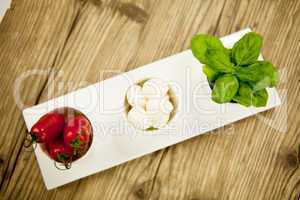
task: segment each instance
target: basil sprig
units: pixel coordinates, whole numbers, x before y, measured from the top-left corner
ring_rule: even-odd
[[[239,66],[252,64],[256,62],[259,56],[261,49],[263,40],[261,36],[256,33],[252,32],[251,32],[247,34],[242,38],[242,39],[235,43],[234,47],[232,48],[232,52],[234,63]]]
[[[232,99],[236,94],[239,88],[239,84],[238,80],[234,75],[226,74],[221,76],[216,80],[212,93],[212,98],[215,102],[219,103],[223,103],[230,102]]]
[[[214,83],[212,94],[212,100],[218,103],[235,102],[248,107],[250,106],[261,107],[266,106],[268,98],[267,87],[274,87],[278,84],[279,80],[278,70],[274,67],[272,63],[268,61],[258,61],[258,58],[261,51],[263,41],[261,36],[253,31],[245,35],[230,49],[225,48],[219,38],[209,35],[202,34],[194,36],[191,43],[191,48],[194,56],[203,64],[203,71],[210,82]]]

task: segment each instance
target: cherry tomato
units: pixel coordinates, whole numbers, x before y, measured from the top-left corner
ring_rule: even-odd
[[[55,112],[51,112],[47,114],[46,114],[39,119],[36,124],[33,125],[30,132],[31,139],[28,146],[29,146],[34,142],[41,143],[45,143],[54,140],[62,134],[65,122],[64,116],[61,114]]]
[[[64,144],[63,140],[59,138],[59,139],[52,141],[46,144],[46,148],[51,158],[56,161],[65,164],[66,168],[69,168],[66,166],[69,166],[72,161],[74,152],[72,148]]]
[[[80,154],[80,152],[82,153],[86,151],[89,147],[90,143],[92,139],[92,130],[91,125],[87,118],[82,115],[78,115],[69,118],[64,128],[64,140],[65,144],[71,147]]]

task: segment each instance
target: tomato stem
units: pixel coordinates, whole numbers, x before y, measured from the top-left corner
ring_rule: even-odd
[[[26,135],[24,143],[23,147],[24,146],[26,148],[32,147],[30,146],[34,143],[35,143],[34,150],[36,147],[36,140],[37,140],[36,136],[31,133],[32,132],[27,132]],[[30,137],[30,138],[28,137],[29,135]]]
[[[59,165],[59,162],[55,161],[54,160],[54,165],[58,170],[62,170],[61,171],[70,169],[71,167],[72,162],[68,161],[67,161],[63,163],[61,164],[63,164],[65,168],[61,168]]]
[[[65,159],[66,157],[65,158],[64,154],[59,155],[62,156],[61,159],[59,159],[64,166],[66,168],[62,168],[57,165],[58,162],[55,161],[54,163],[56,168],[60,170],[67,170],[71,168],[72,162],[72,156],[67,159]]]

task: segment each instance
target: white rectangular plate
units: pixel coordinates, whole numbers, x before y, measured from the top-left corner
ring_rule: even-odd
[[[42,115],[56,108],[67,106],[77,109],[84,113],[91,121],[94,131],[94,137],[92,145],[90,149],[86,155],[78,161],[74,162],[70,170],[60,171],[55,168],[51,159],[38,146],[35,152],[47,189],[51,189],[115,166],[158,150],[196,136],[274,107],[280,105],[281,101],[275,88],[268,89],[269,95],[269,100],[267,106],[263,108],[247,108],[237,104],[230,103],[221,105],[214,103],[211,99],[211,93],[205,76],[202,72],[202,66],[193,56],[191,51],[188,50],[178,54],[147,65],[76,91],[24,110],[23,113],[27,128],[30,129],[33,125]],[[168,126],[158,131],[150,132],[138,131],[128,123],[124,113],[124,102],[127,88],[134,83],[150,77],[156,77],[166,80],[172,87],[176,93],[178,102],[178,109],[177,114]],[[246,33],[252,30],[246,29],[223,38],[222,41],[226,47],[230,47]]]
[[[3,17],[4,17],[6,10],[10,8],[11,0],[1,0],[0,5],[0,24],[1,22]]]

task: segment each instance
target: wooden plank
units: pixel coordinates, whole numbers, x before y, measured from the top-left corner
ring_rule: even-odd
[[[67,42],[64,50],[55,62],[55,66],[59,66],[60,71],[48,85],[41,95],[39,103],[53,97],[58,96],[79,87],[102,80],[111,76],[183,50],[189,46],[189,39],[195,32],[198,26],[203,32],[214,32],[223,4],[219,1],[170,1],[105,1],[101,3],[94,1],[87,2],[79,14],[77,23]],[[28,198],[48,198],[67,199],[71,197],[80,198],[110,198],[114,199],[135,198],[143,198],[151,195],[156,172],[164,151],[161,151],[96,175],[49,192],[41,192],[45,190],[34,156],[21,151],[14,173],[8,186],[7,196],[15,198],[20,196]],[[208,26],[202,26],[208,22],[214,25]],[[40,191],[35,193],[30,191]],[[30,177],[34,177],[34,181]]]
[[[0,169],[1,195],[7,191],[17,193],[16,188],[8,188],[9,183],[16,166],[16,161],[23,162],[33,153],[28,153],[20,159],[19,157],[25,134],[25,127],[21,112],[24,106],[35,104],[39,99],[40,94],[46,83],[54,63],[55,58],[64,47],[64,43],[72,27],[72,24],[76,17],[79,6],[79,4],[72,0],[52,1],[19,1],[17,0],[13,2],[10,10],[8,10],[0,26],[0,70],[1,78],[0,82],[1,100],[0,108],[1,112],[0,123],[2,130],[0,134],[1,139],[0,144]],[[17,89],[17,83],[18,79],[20,83]]]
[[[283,98],[288,97],[281,108],[268,112],[256,117],[241,121],[215,133],[208,134],[170,148],[163,159],[158,172],[154,188],[158,195],[159,199],[289,199],[300,199],[300,181],[299,154],[300,150],[299,117],[299,61],[300,21],[299,11],[300,7],[299,1],[258,1],[227,1],[217,31],[217,35],[225,35],[245,27],[249,26],[264,36],[265,43],[263,51],[266,59],[270,59],[280,68],[283,75],[279,89]],[[284,117],[288,114],[288,120]]]

